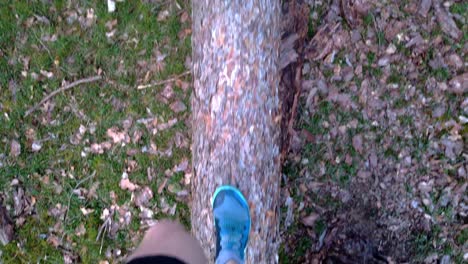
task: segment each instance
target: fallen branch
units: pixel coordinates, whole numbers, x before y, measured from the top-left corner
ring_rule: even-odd
[[[56,90],[52,92],[48,95],[43,98],[40,102],[28,110],[26,111],[25,116],[26,117],[33,112],[37,110],[40,106],[53,97],[58,94],[81,84],[94,82],[99,80],[103,78],[100,76],[94,76],[87,78],[78,80],[67,85],[63,86]]]
[[[178,75],[177,75],[172,78],[161,81],[156,82],[144,85],[141,85],[137,86],[137,88],[138,90],[145,89],[150,87],[162,85],[168,83],[173,82],[182,77],[190,74],[191,72],[189,71],[187,71],[182,73]]]

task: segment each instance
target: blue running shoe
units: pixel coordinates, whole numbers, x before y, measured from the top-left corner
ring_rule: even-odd
[[[216,239],[216,263],[225,263],[230,260],[234,260],[238,263],[244,263],[244,257],[250,231],[251,220],[248,203],[240,191],[236,187],[226,185],[218,188],[215,192],[212,199],[212,204],[215,223]]]

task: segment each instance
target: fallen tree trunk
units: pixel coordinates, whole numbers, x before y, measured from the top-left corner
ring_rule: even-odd
[[[280,24],[280,1],[258,0],[260,1],[192,1],[193,33],[192,37],[194,90],[192,98],[193,124],[193,162],[194,174],[192,186],[192,230],[200,242],[210,260],[214,260],[215,248],[214,222],[212,216],[210,198],[219,185],[229,184],[236,186],[244,193],[250,204],[252,220],[251,232],[246,256],[249,263],[274,263],[278,261],[279,231],[279,206],[280,169],[279,130],[281,119],[278,108]]]

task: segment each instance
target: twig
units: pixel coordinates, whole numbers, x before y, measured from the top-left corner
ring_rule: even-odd
[[[30,114],[36,110],[43,104],[51,98],[60,93],[70,89],[81,84],[94,82],[102,79],[102,77],[98,75],[99,76],[95,76],[83,79],[78,80],[67,85],[63,86],[56,90],[52,92],[48,95],[43,98],[40,102],[33,107],[26,111],[25,116],[26,117]]]
[[[96,242],[98,241],[102,234],[104,234],[103,232],[107,227],[108,224],[109,226],[111,219],[109,218],[113,216],[110,216],[105,219],[103,224],[99,227],[97,236],[96,237]]]
[[[48,48],[38,36],[34,33],[33,34],[36,39],[47,52],[51,60],[53,61],[53,57],[50,50]]]
[[[137,86],[137,89],[143,89],[151,87],[156,86],[162,85],[168,83],[173,82],[182,77],[190,74],[191,72],[189,71],[187,71],[182,73],[178,75],[177,75],[172,78],[161,81],[148,84],[144,85],[141,85]]]
[[[103,246],[104,236],[104,235],[106,231],[109,232],[109,231],[107,230],[111,228],[108,226],[107,226],[104,231],[104,233],[101,238],[100,248],[99,253],[101,256]]]
[[[73,194],[73,190],[75,190],[82,184],[88,180],[92,178],[96,175],[96,171],[93,171],[91,174],[84,178],[79,181],[72,190],[69,195],[68,203],[67,208],[66,214],[65,214],[63,222],[65,222],[67,218],[68,213],[71,200],[71,198]]]
[[[105,220],[103,224],[99,227],[98,232],[96,239],[96,242],[101,238],[100,248],[99,253],[100,254],[102,253],[103,243],[105,234],[110,232],[111,226],[112,225],[111,220],[112,215],[109,215]]]
[[[94,172],[90,174],[90,175],[81,180],[76,184],[75,188],[71,190],[68,199],[68,203],[66,209],[66,210],[63,221],[62,221],[65,225],[68,223],[66,223],[68,215],[69,209],[70,211],[70,207],[71,199],[73,194],[73,190],[77,189],[79,186],[88,180],[92,178],[96,175],[96,171],[92,171]],[[61,239],[62,241],[65,235],[64,233]]]

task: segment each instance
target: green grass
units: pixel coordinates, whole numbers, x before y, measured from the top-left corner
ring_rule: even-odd
[[[384,46],[388,43],[387,42],[385,38],[385,33],[383,31],[379,31],[376,33],[377,41],[378,45],[380,46]]]
[[[314,35],[321,24],[324,14],[326,11],[325,7],[322,5],[313,5],[313,7],[311,8],[309,17],[308,22],[308,30],[307,35],[310,40]],[[315,11],[317,15],[316,19],[313,18],[312,15]]]
[[[283,244],[279,250],[279,263],[283,263],[287,264],[292,263],[298,263],[302,261],[304,261],[305,254],[309,251],[313,244],[312,240],[308,237],[306,236],[302,236],[304,237],[298,238],[297,244],[297,248],[294,248],[292,253],[288,253],[285,249]]]
[[[465,19],[468,15],[468,3],[464,2],[459,2],[457,3],[453,3],[450,7],[449,9],[451,13],[453,13],[461,15],[465,17]]]
[[[376,54],[373,52],[369,52],[368,54],[367,52],[366,58],[367,56],[367,61],[369,65],[375,62],[376,60]]]
[[[431,239],[430,235],[424,234],[417,234],[414,238],[412,242],[413,247],[416,254],[415,255],[420,259],[427,255],[428,255],[428,253],[432,251],[433,248],[431,244],[432,239]]]
[[[450,78],[450,74],[447,68],[437,68],[439,69],[434,69],[432,72],[433,76],[439,81],[446,81]]]
[[[11,193],[10,183],[13,178],[19,179],[26,193],[36,198],[35,216],[27,218],[25,224],[17,229],[16,239],[4,247],[0,246],[3,263],[27,263],[49,261],[55,263],[63,261],[62,250],[54,248],[44,237],[50,234],[49,229],[56,224],[57,220],[48,215],[48,210],[58,204],[65,206],[70,202],[67,218],[62,224],[63,232],[55,235],[71,243],[70,251],[85,263],[95,262],[106,257],[100,251],[101,241],[96,241],[97,231],[102,222],[100,216],[103,210],[113,204],[108,193],[114,191],[119,205],[129,204],[133,219],[131,225],[119,231],[114,239],[105,237],[103,241],[103,251],[107,248],[120,248],[125,255],[134,245],[133,241],[139,230],[138,209],[130,204],[131,194],[119,188],[119,183],[126,161],[133,159],[139,166],[131,174],[131,180],[142,186],[149,186],[155,195],[152,201],[156,207],[159,197],[157,191],[165,170],[173,168],[182,158],[190,158],[187,150],[174,148],[172,157],[147,156],[144,152],[128,158],[126,152],[130,147],[138,149],[152,141],[161,149],[167,148],[175,133],[187,131],[182,115],[176,115],[164,104],[155,99],[160,87],[140,91],[136,89],[144,74],[136,66],[138,61],[150,61],[156,47],[167,56],[162,70],[153,74],[147,82],[165,78],[185,71],[184,60],[191,52],[190,37],[180,40],[177,33],[186,26],[179,21],[179,15],[173,12],[167,20],[160,22],[156,21],[157,13],[169,7],[164,5],[126,1],[117,3],[117,11],[109,14],[105,2],[72,3],[70,10],[66,1],[57,1],[51,4],[40,1],[9,1],[3,3],[0,12],[0,58],[0,102],[2,114],[0,118],[0,137],[5,144],[0,144],[0,153],[7,154],[4,167],[0,167],[0,184],[2,193]],[[105,135],[108,128],[121,125],[122,120],[129,118],[136,119],[149,116],[149,111],[163,121],[176,117],[181,121],[172,128],[150,137],[145,127],[134,124],[130,130],[139,129],[145,133],[140,143],[123,147],[115,146],[103,155],[88,154],[84,159],[81,154],[85,146],[90,144],[71,145],[69,140],[82,123],[85,127],[90,121],[96,124],[96,134],[86,133],[85,138],[92,142],[101,142],[107,139]],[[55,106],[48,117],[39,110],[24,118],[25,111],[42,99],[44,95],[58,88],[64,79],[69,82],[96,74],[97,68],[104,73],[105,81],[80,86],[56,96],[50,102]],[[92,8],[98,18],[90,28],[82,28],[77,20],[69,25],[65,20],[68,16],[67,11],[74,11],[78,7],[86,14],[86,9]],[[187,205],[179,202],[174,195],[166,190],[161,194],[170,204],[177,203],[176,219],[189,226],[189,209]],[[79,182],[94,172],[95,176],[83,182],[79,187],[88,189],[98,181],[97,199],[82,199],[70,194]],[[25,136],[28,129],[34,129],[38,139],[54,136],[43,143],[42,149],[35,153],[30,150]],[[15,137],[23,148],[18,158],[9,157],[9,141]],[[117,19],[115,38],[106,38],[106,22]],[[40,74],[41,70],[53,72],[53,78],[37,80],[31,77],[32,73]],[[70,110],[73,96],[77,106],[86,116],[87,120],[83,120]],[[175,86],[175,97],[188,104],[190,96]],[[50,23],[27,23],[34,15],[46,17]],[[87,233],[80,237],[75,236],[75,230],[83,222]],[[147,178],[147,167],[154,168],[156,178],[150,183]],[[119,111],[115,111],[112,100],[120,100],[125,106]],[[84,217],[79,207],[92,208],[96,211]],[[40,39],[46,34],[51,35],[56,34],[57,39],[51,42]],[[8,88],[9,84],[14,81],[17,87],[15,97]],[[184,177],[179,173],[172,180],[175,185]],[[10,194],[3,203],[12,204],[12,198]],[[187,3],[178,2],[184,9],[188,9]],[[42,181],[46,176],[50,178],[48,184]],[[157,217],[172,217],[158,213]],[[55,184],[63,189],[58,193]],[[22,76],[22,71],[27,73],[26,77]],[[55,119],[55,126],[49,123]]]
[[[364,73],[374,77],[377,78],[381,76],[382,75],[382,71],[380,67],[377,67],[373,65],[376,61],[376,54],[372,52],[370,52],[366,54],[367,60],[367,64],[363,65],[363,71]]]
[[[387,84],[402,84],[403,79],[402,75],[395,70],[394,71],[393,69],[391,74],[387,79]]]
[[[372,13],[370,11],[368,14],[363,17],[363,21],[366,26],[372,26],[374,21],[374,17]]]
[[[461,230],[459,234],[458,234],[456,238],[456,242],[460,245],[463,245],[467,243],[468,239],[468,230],[466,229],[462,229],[464,230]]]
[[[433,253],[440,253],[439,257],[446,255],[451,256],[452,261],[455,263],[463,263],[463,256],[464,252],[461,249],[468,239],[466,230],[462,230],[459,235],[455,239],[455,243],[459,245],[456,248],[451,241],[442,240],[439,235],[442,231],[440,226],[436,225],[432,227],[431,231],[426,233],[421,232],[413,234],[412,244],[413,248],[412,249],[415,261],[422,261],[428,256]]]
[[[317,111],[308,118],[300,121],[301,128],[306,130],[313,135],[323,135],[329,132],[329,127],[324,124],[329,122],[329,117],[332,113],[335,115],[337,124],[345,125],[355,119],[359,122],[356,128],[349,128],[346,133],[349,140],[337,141],[333,146],[336,152],[333,154],[342,161],[337,164],[333,161],[328,160],[324,157],[324,153],[327,149],[326,143],[322,141],[314,143],[309,143],[304,146],[301,156],[309,161],[306,166],[313,172],[318,172],[320,163],[325,162],[325,173],[326,179],[321,180],[330,180],[337,183],[342,186],[347,186],[352,177],[356,176],[357,170],[357,159],[353,158],[360,156],[353,147],[350,139],[357,133],[362,132],[362,127],[366,124],[362,117],[361,113],[352,111],[336,111],[336,106],[329,102],[323,101],[317,106]],[[353,159],[352,163],[348,164],[344,162],[346,155],[350,155]]]

